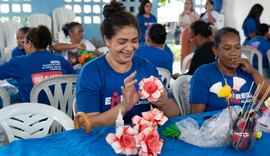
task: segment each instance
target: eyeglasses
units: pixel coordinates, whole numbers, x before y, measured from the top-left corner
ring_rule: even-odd
[[[190,36],[190,40],[191,40],[197,35],[199,34],[193,34]]]

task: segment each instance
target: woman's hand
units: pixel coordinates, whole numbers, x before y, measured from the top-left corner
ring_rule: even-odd
[[[251,73],[255,70],[248,60],[244,58],[239,58],[237,59],[236,59],[234,64],[233,65],[234,68],[240,67],[240,68],[250,74],[253,74]]]
[[[75,44],[75,48],[78,49],[82,50],[86,50],[86,48],[85,44],[81,43],[77,43],[79,44]]]
[[[152,104],[157,106],[159,108],[163,107],[167,102],[169,100],[168,97],[166,90],[164,89],[163,93],[161,93],[161,95],[157,101],[156,102],[152,102]]]
[[[139,94],[134,85],[137,83],[137,79],[133,80],[135,77],[137,72],[136,71],[134,72],[124,80],[124,86],[121,86],[122,93],[124,98],[123,97],[123,102],[121,103],[124,107],[126,110],[126,112],[133,108],[134,105],[138,102],[140,97],[139,98]]]

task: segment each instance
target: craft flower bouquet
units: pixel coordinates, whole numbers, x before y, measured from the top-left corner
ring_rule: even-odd
[[[85,51],[81,51],[78,55],[77,53],[78,57],[78,59],[80,64],[83,65],[89,61],[90,61],[96,58],[95,53],[94,55],[93,51],[87,52],[89,51],[83,50]]]

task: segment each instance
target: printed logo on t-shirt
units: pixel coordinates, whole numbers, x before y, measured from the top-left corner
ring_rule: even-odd
[[[123,95],[118,95],[120,94],[115,91],[111,97],[106,97],[105,100],[105,105],[111,105],[111,108],[115,106],[123,101]],[[150,102],[146,99],[140,99],[135,105],[150,104]]]
[[[145,22],[145,26],[148,27],[153,24],[155,23],[151,22]]]
[[[251,94],[250,94],[247,92],[243,93],[233,93],[233,95],[230,101],[235,104],[239,104],[243,103],[241,104],[245,103],[245,101],[248,102],[246,103],[251,102],[252,98]],[[246,100],[247,99],[247,101]]]
[[[62,71],[48,71],[50,72],[46,72],[36,73],[31,75],[32,80],[32,84],[35,85],[44,80],[48,78],[59,76],[62,76],[63,75]]]

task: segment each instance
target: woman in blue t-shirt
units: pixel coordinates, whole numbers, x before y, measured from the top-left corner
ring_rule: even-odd
[[[242,106],[245,102],[250,102],[255,91],[256,86],[264,81],[264,85],[261,90],[259,97],[262,97],[266,90],[269,84],[259,72],[254,68],[252,66],[247,59],[241,58],[241,48],[239,32],[233,28],[226,27],[221,29],[217,32],[215,37],[214,42],[213,50],[218,58],[216,62],[209,64],[204,65],[197,69],[191,80],[190,95],[191,113],[199,113],[203,112],[208,111],[220,110],[228,107],[228,99],[231,106],[236,105]],[[218,82],[222,82],[222,86],[229,85],[233,89],[232,93],[232,97],[230,99],[222,98],[218,97],[215,93],[210,92],[211,87]],[[240,85],[233,77],[243,78],[246,82],[240,87],[236,87],[235,84]],[[249,95],[249,93],[253,80],[255,83]]]
[[[113,2],[105,5],[103,11],[104,19],[100,27],[103,38],[106,44],[109,48],[109,52],[107,54],[85,64],[80,73],[77,81],[76,92],[76,99],[78,111],[88,113],[88,116],[93,127],[114,125],[117,115],[120,109],[126,122],[130,122],[132,117],[135,115],[141,115],[141,112],[148,111],[150,110],[150,104],[152,104],[159,109],[163,111],[166,116],[170,117],[179,115],[179,110],[175,102],[169,98],[166,92],[162,93],[158,101],[151,103],[146,99],[140,99],[138,90],[139,88],[138,84],[143,78],[147,78],[151,76],[159,77],[157,70],[151,63],[140,57],[134,56],[135,51],[138,47],[138,36],[139,28],[135,17],[129,12],[125,11],[121,3]]]
[[[139,42],[140,44],[145,43],[145,32],[150,25],[154,23],[157,23],[157,20],[155,16],[151,14],[152,8],[152,3],[148,0],[142,0],[139,8],[139,12],[136,18],[139,24],[140,29],[139,32]]]
[[[249,13],[245,19],[243,23],[242,28],[244,32],[244,34],[246,38],[244,42],[244,45],[246,44],[245,41],[246,42],[255,37],[256,37],[256,35],[257,29],[260,23],[260,17],[263,11],[263,6],[259,4],[254,4],[256,5],[253,5]]]
[[[24,45],[24,41],[25,35],[30,28],[28,27],[23,27],[18,30],[16,38],[17,38],[17,47],[12,50],[12,58],[17,56],[26,55],[26,53],[23,46]]]

